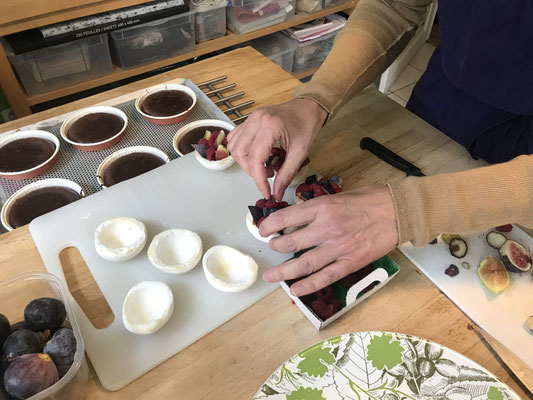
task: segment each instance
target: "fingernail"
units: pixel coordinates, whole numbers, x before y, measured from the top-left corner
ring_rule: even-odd
[[[298,297],[300,297],[302,294],[302,289],[297,285],[292,285],[290,289],[291,292],[293,296]]]

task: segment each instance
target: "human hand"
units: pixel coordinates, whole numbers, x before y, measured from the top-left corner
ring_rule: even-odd
[[[312,293],[367,265],[390,251],[397,245],[398,235],[395,208],[389,189],[383,185],[373,185],[333,195],[323,196],[274,212],[261,223],[259,233],[265,237],[288,227],[307,226],[292,233],[271,239],[269,244],[272,249],[281,252],[295,252],[317,246],[298,258],[290,260],[263,273],[264,281],[276,282],[308,276],[290,286],[293,296],[301,296]]]
[[[279,141],[282,147],[287,153],[285,161],[275,178],[273,191],[275,200],[281,200],[286,189],[304,161],[314,140],[327,117],[327,112],[314,101],[305,99],[294,99],[288,102],[254,111],[245,121],[228,134],[228,148],[234,158],[245,172],[250,174],[266,199],[271,198],[271,191],[267,179],[267,174],[264,164],[267,160],[275,143]]]

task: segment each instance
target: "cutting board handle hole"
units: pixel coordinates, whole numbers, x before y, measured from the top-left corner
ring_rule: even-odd
[[[102,293],[79,251],[76,247],[67,247],[60,252],[59,257],[65,278],[70,292],[93,326],[97,329],[105,329],[113,323],[115,317],[107,301]]]

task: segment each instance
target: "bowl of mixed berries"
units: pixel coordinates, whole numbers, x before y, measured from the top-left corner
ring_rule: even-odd
[[[214,170],[223,170],[231,166],[235,161],[226,147],[228,143],[227,134],[235,127],[226,121],[212,120],[201,120],[190,123],[179,130],[174,137],[173,146],[177,153],[181,156],[194,151],[196,159],[205,167]]]
[[[276,175],[279,171],[285,161],[287,153],[283,148],[279,147],[272,147],[269,157],[265,163],[265,167],[267,171],[268,182],[272,185],[274,181]],[[304,177],[308,175],[310,158],[306,158],[302,164],[299,170],[289,185],[290,186],[294,186],[304,181]]]
[[[298,185],[295,190],[295,203],[298,204],[311,199],[325,195],[330,195],[342,192],[341,181],[338,176],[326,177],[320,177],[316,175],[311,175],[306,178],[304,183]]]
[[[296,229],[289,228],[266,237],[261,236],[259,233],[259,228],[262,222],[271,214],[281,209],[288,207],[290,205],[285,201],[277,201],[273,199],[260,199],[252,206],[248,206],[249,211],[246,216],[246,225],[251,234],[257,239],[267,244],[272,238],[285,234],[288,234]]]

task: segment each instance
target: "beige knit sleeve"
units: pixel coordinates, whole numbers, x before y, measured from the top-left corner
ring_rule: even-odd
[[[456,173],[444,174],[428,177],[409,177],[389,185],[396,208],[400,244],[410,241],[417,246],[425,245],[441,233],[471,233],[510,223],[517,223],[529,228],[533,228],[533,155],[518,157],[509,162]]]
[[[428,6],[433,0],[360,0],[341,32],[337,36],[334,46],[326,60],[310,81],[300,86],[295,92],[294,96],[298,98],[305,98],[314,100],[333,116],[345,101],[362,90],[375,80],[394,60],[402,51],[414,34],[418,25],[422,22]]]

